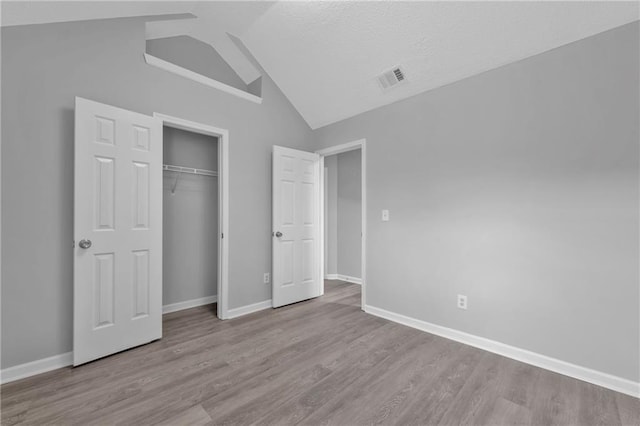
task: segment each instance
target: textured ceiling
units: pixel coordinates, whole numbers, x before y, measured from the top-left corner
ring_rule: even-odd
[[[284,92],[313,129],[363,112],[568,43],[638,19],[638,3],[587,2],[301,2],[279,2],[268,9],[239,36],[258,61]],[[375,76],[398,64],[403,66],[409,82],[387,92],[381,92]]]
[[[149,38],[186,34],[211,43],[247,84],[260,74],[230,40],[226,33],[238,36],[313,129],[399,100],[566,44],[639,19],[639,2],[613,2],[559,1],[463,2],[446,1],[399,2],[395,1],[377,2],[316,1],[298,2],[89,2],[2,2],[2,25],[9,25],[129,16],[193,13],[197,19],[148,23],[147,32]],[[396,65],[402,65],[409,82],[385,92],[379,88],[376,76]]]

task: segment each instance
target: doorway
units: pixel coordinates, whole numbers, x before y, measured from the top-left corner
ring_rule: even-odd
[[[163,287],[162,295],[164,314],[194,307],[216,303],[217,299],[217,260],[218,240],[217,220],[218,212],[217,149],[218,137],[200,134],[164,126],[163,133]]]
[[[167,313],[201,305],[217,302],[217,316],[221,319],[227,319],[228,303],[228,237],[228,181],[228,134],[226,130],[161,114],[154,113],[154,117],[161,119],[164,131],[163,149],[164,153],[163,170],[164,249],[163,275],[165,279],[163,297],[163,312]]]
[[[324,279],[336,279],[361,285],[361,310],[366,306],[366,157],[366,139],[356,141],[323,149],[316,152],[320,155],[321,191],[321,238],[322,294],[324,294]]]
[[[338,280],[360,285],[361,281],[361,203],[361,149],[328,156],[324,158],[325,186],[325,192],[324,196],[325,206],[324,236],[325,242],[325,280]]]

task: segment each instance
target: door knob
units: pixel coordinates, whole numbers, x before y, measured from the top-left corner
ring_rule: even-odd
[[[276,237],[279,238],[283,236],[283,234],[279,231],[278,230],[275,234]]]
[[[79,247],[83,249],[87,249],[90,248],[92,244],[91,240],[83,239],[79,242]]]

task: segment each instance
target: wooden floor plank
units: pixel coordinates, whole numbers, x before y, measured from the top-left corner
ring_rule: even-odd
[[[624,394],[616,393],[615,396],[619,417],[622,425],[629,426],[636,426],[640,425],[640,399],[634,398]]]
[[[215,304],[164,315],[163,339],[75,368],[64,368],[1,386],[1,424],[6,425],[47,425],[51,424],[106,425],[194,425],[295,424],[316,425],[425,424],[640,425],[640,400],[365,314],[360,308],[360,286],[337,281],[327,281],[325,296],[273,310],[266,310],[232,320],[220,321],[215,316]]]
[[[201,405],[196,405],[182,412],[175,416],[157,424],[159,426],[173,426],[177,425],[186,426],[203,426],[212,422],[211,418]]]

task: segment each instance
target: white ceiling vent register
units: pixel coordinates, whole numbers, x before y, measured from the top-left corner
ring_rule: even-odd
[[[389,70],[378,76],[378,81],[380,85],[383,90],[387,90],[393,87],[403,83],[407,82],[406,76],[404,72],[400,66],[396,66]]]

